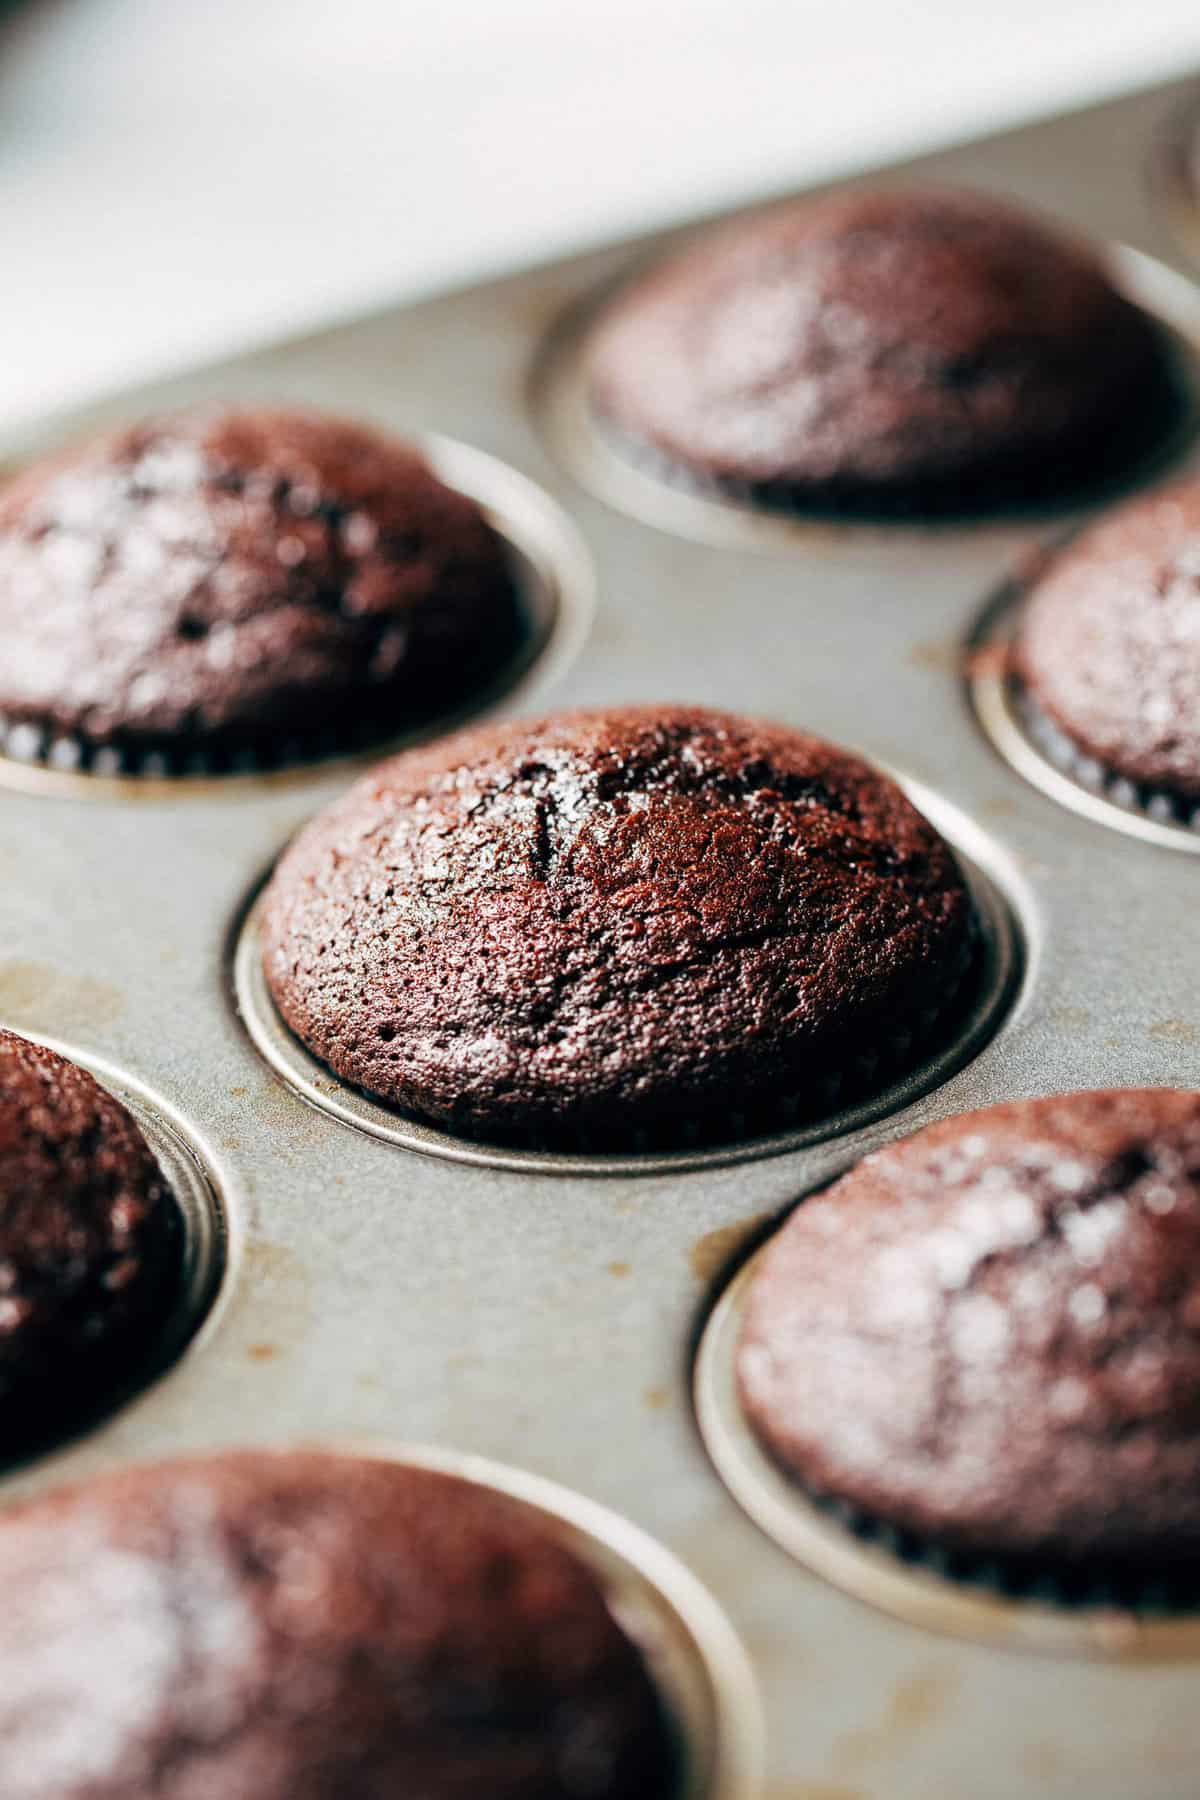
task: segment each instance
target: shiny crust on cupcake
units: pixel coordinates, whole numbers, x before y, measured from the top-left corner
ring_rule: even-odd
[[[833,1186],[801,1204],[768,1249],[751,1287],[737,1359],[742,1404],[767,1449],[806,1488],[915,1535],[917,1543],[1054,1570],[1171,1570],[1200,1558],[1200,1094],[1157,1089],[1075,1094],[1014,1103],[950,1119],[868,1157]]]
[[[820,1108],[830,1080],[945,1003],[968,967],[974,942],[973,904],[951,851],[895,784],[858,758],[802,732],[693,707],[658,706],[575,713],[481,729],[385,763],[306,830],[282,860],[267,895],[265,975],[283,1017],[305,1045],[340,1075],[393,1105],[462,1132],[503,1140],[616,1148],[725,1136]]]
[[[1095,759],[1109,774],[1189,802],[1200,801],[1200,480],[1191,479],[1129,504],[1090,528],[1054,559],[1024,605],[1013,664],[1034,705],[1087,757]]]
[[[177,1296],[182,1242],[179,1215],[142,1133],[126,1109],[85,1071],[48,1049],[0,1029],[0,1421],[0,1456],[69,1425],[94,1406],[106,1386],[136,1376],[141,1358]]]
[[[707,485],[770,501],[848,509],[940,511],[1057,495],[1143,453],[1170,389],[1159,334],[1147,317],[1117,293],[1089,249],[1015,209],[984,195],[921,189],[854,192],[797,203],[711,231],[633,282],[598,321],[589,351],[593,407],[636,456],[639,447]]]
[[[510,1502],[444,1475],[379,1462],[313,1453],[240,1453],[127,1470],[19,1507],[0,1520],[0,1750],[6,1800],[366,1800],[664,1800],[672,1792],[671,1761],[654,1691],[640,1655],[613,1618],[595,1578],[564,1546]]]
[[[88,748],[218,758],[245,753],[273,761],[395,731],[464,698],[514,652],[521,627],[503,544],[471,500],[445,487],[416,451],[369,427],[304,412],[202,411],[130,426],[29,468],[0,495],[0,717]]]

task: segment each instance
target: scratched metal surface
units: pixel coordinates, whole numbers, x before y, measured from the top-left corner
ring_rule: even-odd
[[[1198,860],[1077,817],[1028,785],[996,755],[973,719],[958,672],[960,650],[989,597],[1032,544],[1063,528],[1063,517],[934,532],[833,530],[793,534],[756,548],[700,542],[627,516],[586,491],[547,440],[529,402],[529,370],[551,325],[631,257],[626,246],[351,324],[144,390],[0,447],[16,459],[92,422],[203,396],[289,398],[366,414],[403,430],[436,431],[489,451],[536,481],[570,513],[596,560],[600,601],[589,639],[569,666],[520,695],[521,707],[675,696],[779,716],[858,747],[912,777],[954,813],[1020,920],[1028,966],[1016,1006],[987,1048],[941,1087],[849,1137],[730,1166],[620,1176],[467,1166],[390,1144],[312,1110],[265,1065],[238,1021],[231,998],[231,933],[276,849],[346,781],[345,770],[190,794],[103,800],[0,790],[0,1018],[100,1058],[165,1098],[212,1160],[240,1238],[218,1313],[191,1354],[104,1426],[5,1480],[8,1495],[182,1447],[317,1437],[422,1440],[499,1458],[582,1491],[656,1534],[711,1588],[748,1646],[766,1707],[769,1800],[1180,1800],[1195,1793],[1200,1737],[1194,1666],[1043,1657],[960,1641],[883,1617],[806,1572],[749,1522],[709,1465],[693,1423],[688,1369],[696,1330],[742,1235],[859,1153],[935,1117],[998,1099],[1078,1085],[1195,1082],[1200,1076],[1200,966],[1194,952]],[[1153,145],[1179,94],[1167,89],[923,160],[922,171],[1008,192],[1187,270],[1187,252],[1149,192]]]

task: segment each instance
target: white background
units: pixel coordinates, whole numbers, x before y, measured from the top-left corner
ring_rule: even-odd
[[[2,13],[0,49],[0,425],[260,338],[764,189],[800,182],[1200,67],[1199,0],[775,0],[42,0]]]

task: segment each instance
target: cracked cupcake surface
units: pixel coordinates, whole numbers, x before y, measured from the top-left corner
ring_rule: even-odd
[[[1036,707],[1066,736],[1082,756],[1093,758],[1111,775],[1192,804],[1200,801],[1200,481],[1194,478],[1128,504],[1085,531],[1052,561],[1024,607],[1014,650],[1014,667]]]
[[[318,1453],[241,1452],[127,1469],[7,1510],[0,1522],[0,1754],[7,1800],[397,1800],[667,1800],[673,1760],[653,1685],[639,1652],[614,1618],[598,1581],[547,1525],[503,1497],[439,1473],[360,1458]]]
[[[91,1410],[108,1386],[130,1378],[177,1295],[183,1239],[177,1208],[141,1131],[128,1111],[86,1071],[42,1046],[0,1029],[0,1454],[24,1448]]]
[[[481,729],[386,762],[304,831],[280,863],[268,893],[264,929],[266,979],[284,1018],[303,1043],[339,1075],[398,1107],[466,1133],[536,1142],[630,1147],[642,1133],[658,1144],[725,1136],[825,1109],[841,1075],[850,1084],[945,1007],[971,962],[975,931],[972,901],[950,849],[895,785],[857,757],[801,732],[686,706],[573,713]]]
[[[794,203],[711,230],[635,279],[598,318],[588,352],[593,409],[636,457],[640,449],[709,485],[769,501],[862,510],[946,511],[1057,495],[1133,463],[1161,433],[1176,403],[1158,327],[1113,287],[1099,259],[1086,246],[993,197],[931,188],[858,191]]]
[[[504,546],[472,500],[444,486],[417,451],[369,427],[305,412],[206,410],[132,425],[30,467],[0,494],[0,717],[48,736],[131,754],[279,755],[398,730],[468,695],[514,653],[522,630]]]
[[[1060,1568],[1168,1570],[1200,1558],[1200,1093],[1155,1089],[1071,1094],[1015,1103],[949,1119],[868,1157],[830,1188],[802,1203],[768,1248],[751,1285],[738,1354],[739,1393],[750,1422],[778,1463],[811,1490],[935,1545],[981,1557]]]

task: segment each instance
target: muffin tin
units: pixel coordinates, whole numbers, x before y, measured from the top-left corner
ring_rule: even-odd
[[[324,332],[146,389],[10,439],[2,453],[14,462],[94,425],[205,397],[305,401],[474,448],[456,467],[534,566],[560,627],[498,708],[682,698],[775,717],[822,733],[894,769],[976,870],[990,923],[990,959],[970,1033],[879,1099],[807,1132],[671,1158],[505,1155],[410,1128],[295,1059],[254,989],[253,898],[277,850],[347,779],[344,762],[261,776],[111,779],[2,758],[0,1021],[64,1047],[126,1096],[144,1081],[173,1132],[191,1137],[230,1238],[220,1295],[187,1355],[89,1435],[6,1477],[12,1496],[140,1457],[247,1442],[432,1443],[522,1468],[646,1529],[713,1595],[750,1655],[752,1685],[736,1657],[704,1652],[716,1759],[695,1790],[707,1800],[927,1800],[931,1796],[1179,1800],[1193,1792],[1200,1733],[1193,1696],[1200,1637],[1189,1618],[1153,1629],[1109,1608],[1084,1612],[935,1581],[907,1600],[912,1572],[888,1545],[806,1531],[807,1508],[781,1485],[784,1549],[750,1517],[773,1523],[730,1462],[726,1487],[695,1426],[693,1375],[710,1439],[732,1272],[788,1206],[871,1149],[934,1118],[1001,1099],[1067,1087],[1200,1082],[1200,972],[1193,954],[1196,867],[1182,826],[1130,833],[1128,810],[1065,805],[996,685],[996,661],[978,653],[1037,551],[1069,529],[1077,512],[922,528],[766,518],[637,480],[637,492],[598,475],[565,425],[579,319],[604,290],[665,240],[618,247]],[[1184,95],[1179,84],[910,164],[911,173],[1007,192],[1105,239],[1186,348],[1199,316],[1170,214],[1151,199],[1153,157]],[[649,1555],[641,1572],[670,1603],[675,1563]],[[762,1783],[757,1779],[756,1685],[766,1721]],[[581,630],[593,573],[599,602],[586,645]],[[684,1734],[707,1732],[678,1701]]]

